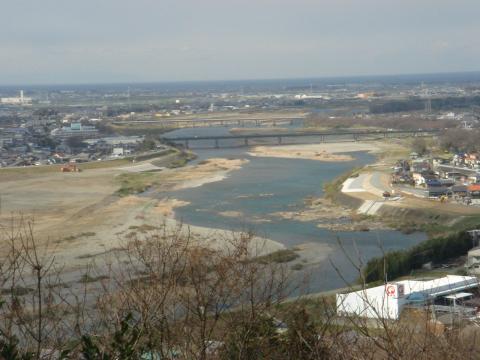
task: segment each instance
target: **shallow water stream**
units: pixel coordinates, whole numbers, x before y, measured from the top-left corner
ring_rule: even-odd
[[[283,219],[272,215],[275,212],[300,210],[305,208],[304,199],[310,196],[322,197],[324,183],[332,180],[353,168],[373,163],[375,159],[373,155],[363,152],[351,153],[356,160],[345,162],[323,162],[311,160],[258,157],[252,157],[247,154],[247,148],[239,149],[197,150],[198,161],[214,157],[227,158],[241,158],[250,160],[241,169],[231,172],[227,178],[221,181],[207,184],[200,187],[181,190],[167,194],[172,197],[189,202],[187,206],[176,209],[176,218],[187,224],[230,230],[251,230],[256,234],[279,242],[290,248],[308,243],[308,265],[304,270],[310,274],[310,291],[314,292],[328,290],[345,286],[344,278],[348,281],[354,281],[358,275],[345,256],[344,250],[355,259],[360,258],[365,261],[386,251],[407,248],[426,239],[426,235],[422,233],[406,235],[394,230],[361,232],[335,232],[317,227],[317,223]],[[342,277],[338,275],[332,263],[340,269]],[[343,248],[338,244],[339,240],[343,244]]]

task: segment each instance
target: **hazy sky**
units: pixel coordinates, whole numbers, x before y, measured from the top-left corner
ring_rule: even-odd
[[[352,75],[471,71],[480,70],[480,1],[474,0],[171,0],[0,0],[0,84],[170,81],[339,76]]]

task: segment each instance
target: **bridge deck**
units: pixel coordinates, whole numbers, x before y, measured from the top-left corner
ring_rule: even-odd
[[[276,133],[233,135],[203,136],[169,137],[162,137],[163,139],[171,141],[184,141],[207,140],[217,140],[240,139],[270,138],[300,137],[311,137],[344,136],[350,136],[357,137],[371,135],[382,135],[386,137],[390,135],[412,135],[433,134],[439,132],[436,130],[395,130],[391,131],[375,131],[353,132],[322,132],[290,133]]]

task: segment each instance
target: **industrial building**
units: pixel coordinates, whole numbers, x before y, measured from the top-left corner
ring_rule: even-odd
[[[85,139],[92,138],[96,138],[98,135],[98,130],[93,126],[87,126],[80,123],[73,123],[68,127],[66,126],[61,128],[55,129],[51,131],[51,135],[56,138],[62,139],[66,139],[72,137],[77,137]]]
[[[444,303],[448,303],[454,307],[459,307],[454,310],[462,309],[467,311],[476,312],[476,308],[471,308],[463,307],[455,300],[458,298],[466,298],[466,294],[473,297],[472,293],[465,292],[470,289],[478,288],[479,284],[477,277],[450,275],[440,278],[426,281],[416,280],[404,280],[358,291],[336,295],[336,303],[338,315],[357,316],[368,318],[398,320],[405,307],[410,306],[418,307],[439,304],[444,311],[445,309]],[[452,298],[456,294],[462,294],[462,297],[457,296]]]
[[[4,97],[0,99],[0,103],[2,104],[11,105],[16,105],[31,104],[32,100],[31,98],[27,97],[24,96],[24,93],[22,89],[20,92],[20,96],[18,97]]]

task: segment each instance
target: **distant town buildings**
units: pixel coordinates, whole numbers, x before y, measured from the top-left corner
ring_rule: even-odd
[[[18,97],[4,97],[0,99],[0,103],[8,105],[18,105],[31,104],[33,99],[29,97],[25,97],[24,94],[23,90],[20,91],[20,96]]]
[[[356,95],[358,96],[355,96],[359,99],[368,99],[376,96],[377,95],[373,92],[368,92],[364,93],[360,93]]]

